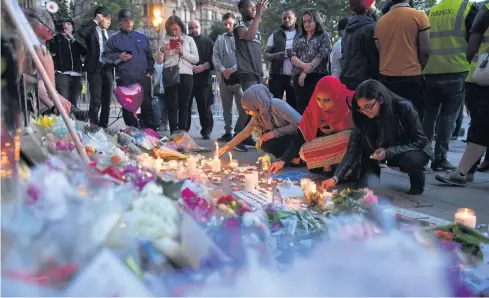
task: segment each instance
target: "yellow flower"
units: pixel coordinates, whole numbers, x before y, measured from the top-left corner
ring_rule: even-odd
[[[40,116],[37,120],[33,120],[33,121],[36,125],[40,126],[45,129],[49,129],[56,121],[56,115],[54,115],[51,117],[44,115],[45,116]]]

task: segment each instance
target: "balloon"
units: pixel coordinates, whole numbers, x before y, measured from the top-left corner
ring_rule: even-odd
[[[129,86],[119,86],[114,90],[114,94],[121,105],[125,109],[129,111],[134,113],[138,110],[142,103],[143,99],[143,87],[139,84],[136,83]]]

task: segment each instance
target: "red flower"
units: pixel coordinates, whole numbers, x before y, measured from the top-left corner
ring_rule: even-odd
[[[228,195],[226,196],[220,197],[218,200],[218,204],[227,204],[233,202],[234,200],[232,196],[233,195]]]

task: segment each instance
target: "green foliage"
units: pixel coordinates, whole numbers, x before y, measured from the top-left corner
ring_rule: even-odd
[[[222,22],[218,21],[214,21],[216,22],[213,22],[209,30],[209,32],[208,37],[214,42],[217,40],[218,36],[226,32],[222,24]]]
[[[427,11],[436,4],[437,4],[437,0],[414,0],[414,5],[416,9],[420,10]]]
[[[100,6],[104,6],[109,8],[112,13],[112,21],[109,30],[119,30],[118,13],[120,9],[125,8],[129,8],[133,12],[134,16],[140,16],[142,11],[140,5],[132,5],[126,0],[86,0],[90,2],[90,9],[80,18],[78,23],[76,24],[78,28],[91,20],[93,20],[95,9]],[[134,25],[137,29],[140,25],[141,17],[135,17],[134,21],[135,23]]]
[[[52,16],[54,20],[65,18],[69,16],[70,16],[70,5],[68,1],[69,0],[55,0],[59,7],[59,10],[53,15]]]

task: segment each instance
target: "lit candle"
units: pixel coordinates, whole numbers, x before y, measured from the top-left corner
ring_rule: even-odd
[[[304,193],[307,193],[307,189],[309,184],[310,179],[304,178],[303,177],[300,181],[301,188]]]
[[[309,181],[308,188],[309,189],[307,189],[309,193],[313,193],[312,194],[316,192],[316,183],[313,181]]]
[[[229,161],[232,162],[233,161],[232,157],[232,153],[230,152],[228,153],[229,157]]]
[[[332,193],[325,191],[323,191],[323,198],[325,202],[331,199],[332,197]]]
[[[190,175],[194,175],[196,172],[197,161],[196,160],[193,156],[190,156],[187,160],[187,174]]]
[[[250,192],[254,191],[255,189],[255,185],[254,174],[245,174],[245,191]]]
[[[230,163],[230,167],[233,169],[237,169],[239,166],[239,164],[237,160],[231,160]]]
[[[476,216],[474,211],[470,209],[466,208],[460,208],[462,209],[457,209],[457,211],[455,214],[455,222],[465,225],[469,227],[474,228],[476,227]]]
[[[214,158],[212,162],[212,172],[220,172],[221,170],[221,162],[218,158]]]
[[[154,163],[154,169],[159,172],[160,171],[162,170],[163,166],[163,160],[159,158],[157,158]]]
[[[258,171],[254,171],[252,172],[254,184],[255,186],[259,184],[259,175]]]
[[[218,159],[219,157],[219,146],[218,142],[215,143],[216,145],[215,158]]]
[[[177,161],[175,160],[170,160],[168,163],[169,168],[170,170],[174,170],[177,169],[178,165]]]

